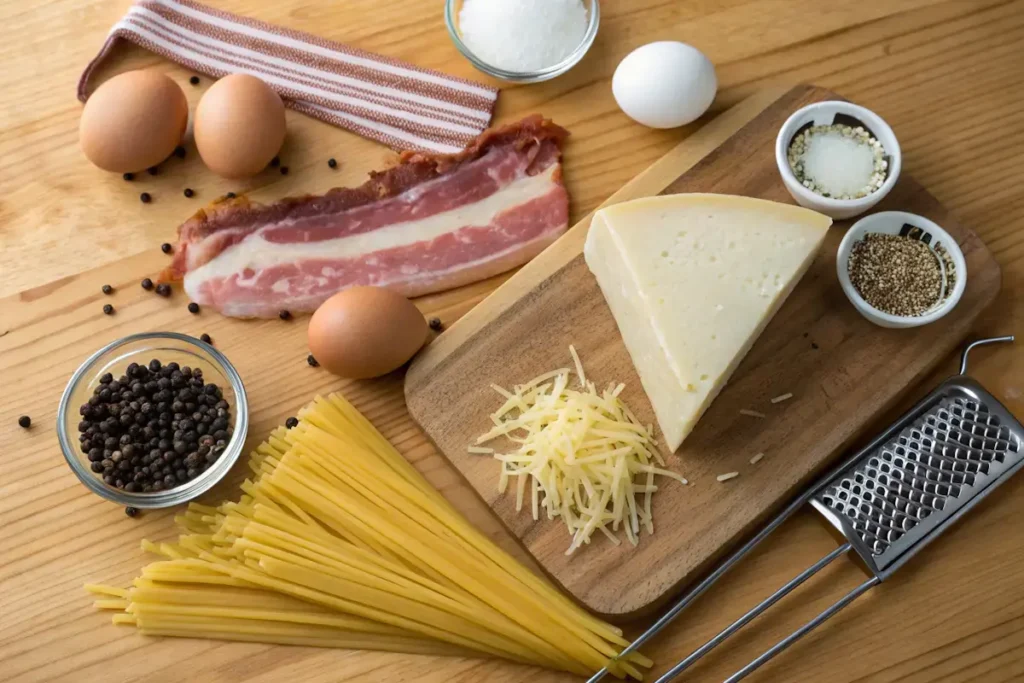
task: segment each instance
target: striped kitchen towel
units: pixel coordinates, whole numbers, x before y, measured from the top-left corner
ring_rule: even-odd
[[[220,11],[189,0],[138,0],[112,29],[100,53],[87,66],[78,85],[78,99],[86,101],[94,71],[120,40],[127,40],[197,72],[218,78],[231,73],[248,73],[264,80],[281,95],[288,107],[400,150],[456,153],[489,125],[498,93],[497,89],[302,33]]]

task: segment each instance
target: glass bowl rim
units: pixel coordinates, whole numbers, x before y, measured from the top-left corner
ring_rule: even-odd
[[[248,426],[248,410],[247,397],[240,375],[225,355],[211,345],[191,336],[175,332],[147,332],[128,335],[110,342],[92,354],[76,369],[64,390],[59,403],[56,428],[62,453],[68,465],[81,482],[92,492],[115,503],[139,508],[152,509],[169,507],[190,501],[219,483],[237,461],[244,447]],[[173,340],[205,352],[211,361],[227,378],[235,395],[234,431],[223,454],[212,467],[195,478],[168,490],[152,493],[133,493],[110,487],[97,478],[83,463],[69,435],[66,427],[71,396],[101,357],[120,347],[144,340]]]
[[[460,37],[454,12],[455,5],[460,0],[446,0],[444,16],[447,29],[450,37],[459,52],[479,70],[491,76],[505,81],[523,83],[536,83],[552,79],[565,73],[579,62],[590,49],[598,32],[600,20],[599,0],[589,0],[589,15],[587,29],[581,41],[571,53],[558,63],[541,69],[526,71],[510,71],[488,64],[473,53]]]

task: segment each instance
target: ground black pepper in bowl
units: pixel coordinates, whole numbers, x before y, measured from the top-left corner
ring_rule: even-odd
[[[202,371],[173,362],[164,365],[155,358],[147,366],[132,362],[118,379],[109,372],[101,376],[92,396],[78,409],[82,419],[78,425],[80,446],[91,464],[89,468],[108,485],[132,493],[149,493],[170,489],[194,479],[213,465],[225,450],[233,432],[231,411],[220,387],[204,380]]]

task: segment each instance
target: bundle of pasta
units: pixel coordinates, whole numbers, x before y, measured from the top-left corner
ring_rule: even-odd
[[[143,543],[143,548],[168,558],[148,565],[128,589],[89,585],[87,589],[102,596],[95,606],[115,610],[114,623],[135,625],[144,634],[382,650],[411,653],[495,656],[585,675],[607,666],[614,675],[642,678],[641,671],[652,663],[637,652],[618,659],[617,652],[627,644],[620,630],[593,617],[521,565],[472,526],[340,395],[318,398],[300,413],[299,425],[289,430],[279,428],[252,454],[249,464],[254,476],[243,483],[240,499],[214,508],[193,503],[177,521],[183,532],[176,544]]]

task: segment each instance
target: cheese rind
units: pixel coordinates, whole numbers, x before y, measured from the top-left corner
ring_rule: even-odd
[[[827,216],[799,207],[751,198],[706,194],[682,194],[640,199],[602,209],[594,215],[584,248],[584,256],[607,301],[657,417],[668,447],[675,451],[695,425],[812,262],[832,222]]]

